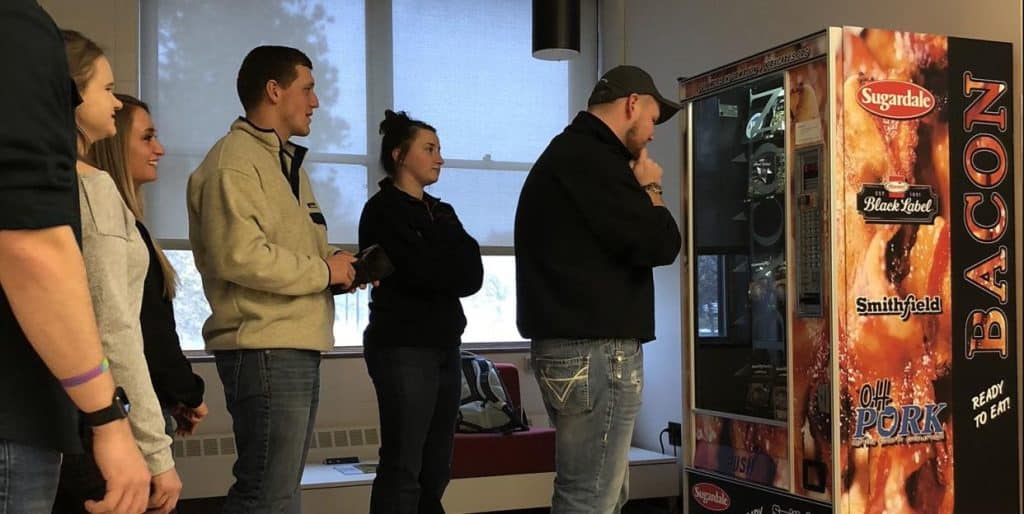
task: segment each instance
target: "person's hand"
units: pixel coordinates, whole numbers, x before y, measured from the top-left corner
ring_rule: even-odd
[[[203,401],[200,405],[193,409],[189,409],[188,413],[190,418],[194,424],[199,424],[208,414],[208,407]]]
[[[174,509],[179,499],[182,488],[182,483],[179,476],[174,468],[152,477],[152,492],[149,499],[147,513],[168,514]]]
[[[343,289],[349,289],[355,277],[355,270],[352,264],[357,260],[352,254],[346,251],[340,251],[324,259],[328,265],[330,272],[330,279],[329,284],[333,286],[336,285]]]
[[[106,483],[106,493],[101,501],[87,500],[84,505],[87,511],[93,513],[136,514],[144,511],[147,505],[151,475],[139,451],[127,420],[123,419],[93,428],[93,452],[96,463]]]
[[[338,291],[339,292],[335,294],[348,294],[355,293],[360,290],[365,290],[369,286],[375,287],[379,286],[379,280],[376,280],[369,283],[364,283],[357,285],[359,286],[352,287]]]
[[[661,184],[663,172],[661,166],[648,156],[647,148],[643,148],[636,160],[630,162],[631,168],[638,183],[642,186],[653,183]]]
[[[175,430],[176,435],[180,436],[193,435],[199,423],[205,418],[208,413],[208,408],[204,401],[200,405],[193,409],[181,404],[173,408],[171,413],[176,421],[177,426]]]

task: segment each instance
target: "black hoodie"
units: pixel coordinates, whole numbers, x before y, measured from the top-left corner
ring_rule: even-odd
[[[653,267],[673,263],[681,248],[681,235],[669,209],[654,205],[634,176],[628,162],[634,157],[606,124],[589,112],[581,112],[563,132],[554,138],[532,168],[520,194],[515,223],[518,328],[523,337],[534,339],[557,338],[634,338],[645,342],[655,339]]]

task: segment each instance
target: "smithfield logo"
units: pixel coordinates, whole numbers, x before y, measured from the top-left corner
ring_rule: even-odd
[[[908,120],[924,116],[933,110],[936,102],[933,94],[926,89],[914,83],[894,80],[880,80],[863,85],[858,91],[857,100],[861,107],[873,114],[882,117],[899,120]]]
[[[855,301],[856,313],[860,316],[892,315],[899,316],[900,321],[906,321],[913,315],[926,315],[941,314],[943,310],[941,297],[937,295],[933,296],[923,296],[919,298],[912,293],[904,297],[896,296],[887,296],[880,298],[856,297]]]
[[[731,506],[731,500],[726,492],[720,487],[714,484],[708,483],[698,483],[693,486],[693,498],[704,508],[711,511],[718,512],[726,511]]]

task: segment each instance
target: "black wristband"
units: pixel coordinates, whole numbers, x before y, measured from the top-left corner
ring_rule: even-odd
[[[130,403],[127,395],[122,387],[116,387],[112,400],[111,405],[97,411],[82,414],[82,420],[86,426],[95,428],[111,422],[126,418],[130,410]]]

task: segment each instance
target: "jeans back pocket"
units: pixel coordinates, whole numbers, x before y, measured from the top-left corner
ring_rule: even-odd
[[[592,408],[589,383],[590,365],[590,356],[582,356],[567,358],[552,358],[535,356],[533,360],[541,392],[548,406],[559,413],[567,415],[578,414],[589,412]]]

